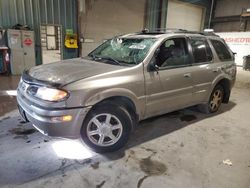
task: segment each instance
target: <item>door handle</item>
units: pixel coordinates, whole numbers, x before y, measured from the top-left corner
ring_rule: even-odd
[[[191,76],[191,74],[189,73],[187,73],[185,74],[184,75],[185,78],[190,78]]]

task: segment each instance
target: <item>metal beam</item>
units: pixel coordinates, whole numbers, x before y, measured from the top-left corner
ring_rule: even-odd
[[[234,15],[232,16],[228,16],[220,17],[216,17],[212,19],[212,23],[216,23],[231,22],[240,22],[240,17],[242,16],[238,15]]]

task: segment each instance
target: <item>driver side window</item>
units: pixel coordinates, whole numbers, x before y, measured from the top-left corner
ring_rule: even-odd
[[[189,57],[187,45],[185,38],[172,38],[174,39],[169,39],[164,42],[159,48],[159,52],[156,58],[156,64],[160,69],[169,68],[181,67],[189,65]]]

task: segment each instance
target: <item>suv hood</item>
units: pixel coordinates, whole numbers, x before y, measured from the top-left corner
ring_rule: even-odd
[[[30,77],[34,80],[47,83],[47,84],[51,83],[52,85],[63,86],[68,84],[79,80],[82,79],[100,74],[109,72],[125,68],[125,67],[117,65],[113,65],[100,62],[97,62],[80,58],[75,59],[65,60],[63,61],[49,64],[37,66],[30,69],[28,73]]]

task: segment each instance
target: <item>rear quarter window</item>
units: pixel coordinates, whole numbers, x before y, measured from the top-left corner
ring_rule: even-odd
[[[221,61],[228,61],[233,60],[233,58],[230,52],[223,42],[222,42],[218,40],[210,40],[217,54],[217,55]]]

